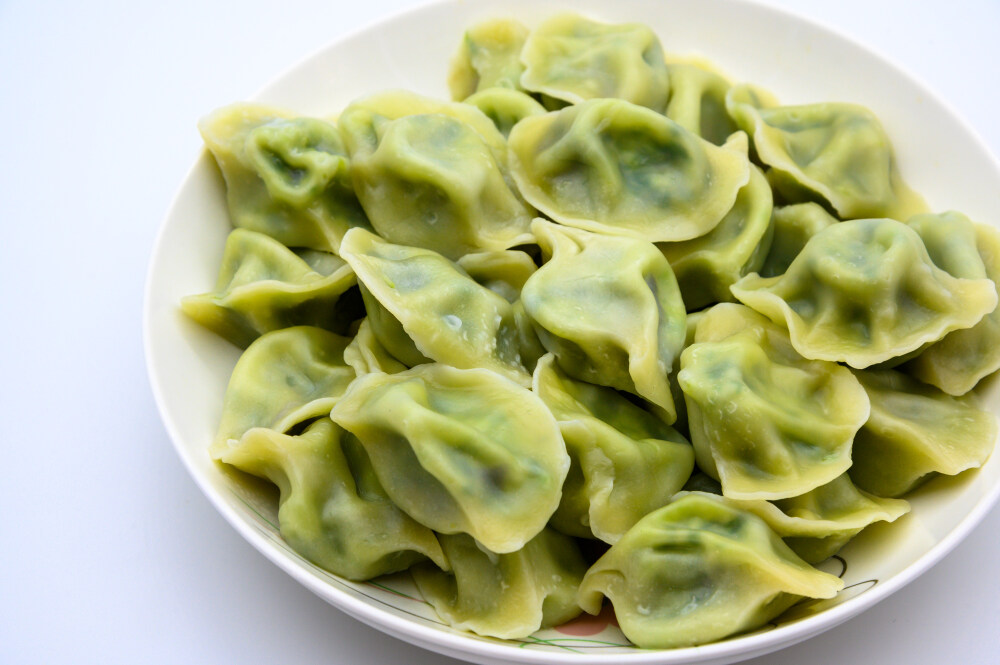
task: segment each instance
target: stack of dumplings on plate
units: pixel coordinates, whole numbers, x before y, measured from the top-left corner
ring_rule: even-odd
[[[245,350],[233,371],[211,456],[278,485],[280,533],[306,560],[353,581],[409,569],[419,590],[445,623],[486,636],[517,639],[612,603],[623,633],[639,647],[668,648],[707,643],[760,627],[803,598],[831,598],[842,588],[841,580],[814,567],[875,521],[892,522],[910,510],[903,497],[929,479],[980,466],[991,452],[997,429],[994,416],[978,408],[974,387],[1000,367],[1000,233],[957,212],[932,213],[900,177],[886,130],[869,110],[845,102],[782,106],[767,91],[731,82],[700,61],[669,58],[650,28],[564,14],[529,29],[510,19],[470,27],[451,66],[449,102],[393,90],[362,97],[326,120],[248,103],[225,107],[202,120],[200,130],[224,177],[232,229],[215,290],[182,301],[188,316]]]

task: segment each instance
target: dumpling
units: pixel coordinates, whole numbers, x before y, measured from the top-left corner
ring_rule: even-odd
[[[971,390],[984,377],[1000,369],[1000,307],[996,307],[972,328],[953,331],[931,346],[904,366],[908,373],[953,395],[961,395]],[[973,223],[963,214],[951,211],[937,215],[922,215],[909,219],[907,224],[922,237],[934,264],[955,277],[969,279],[988,278],[995,286],[1000,280],[1000,234],[992,227]]]
[[[570,472],[564,485],[561,503],[550,522],[560,532],[579,537],[595,537],[613,544],[641,517],[666,504],[684,484],[693,471],[694,455],[691,446],[677,431],[650,413],[640,408],[612,389],[572,380],[557,368],[551,353],[540,360],[534,372],[533,390],[548,407],[557,420],[571,459]]]
[[[795,352],[783,330],[747,308],[736,304],[721,304],[708,311],[698,324],[694,343],[683,351],[678,379],[685,396],[691,437],[699,469],[720,480],[724,496],[741,499],[779,499],[801,495],[833,480],[850,467],[852,439],[870,415],[867,394],[848,369],[831,362],[803,359]]]
[[[341,264],[329,274],[322,274],[282,244],[266,235],[238,228],[229,233],[218,278],[214,292],[185,297],[180,304],[184,313],[199,323],[241,348],[245,348],[263,333],[299,325],[309,325],[344,332],[353,318],[353,312],[337,306],[343,294],[357,283],[354,272],[345,262],[330,254],[327,261]]]
[[[666,108],[665,115],[693,133],[716,145],[723,145],[729,136],[739,129],[726,111],[726,95],[731,85],[726,79],[706,66],[689,62],[679,62],[668,65],[671,90],[669,102]]]
[[[676,417],[667,377],[684,341],[686,315],[675,278],[667,261],[656,247],[647,241],[617,236],[607,236],[557,225],[538,218],[531,226],[543,251],[552,257],[527,280],[522,291],[522,301],[543,346],[554,355],[561,369],[576,379],[621,390],[642,397],[662,409],[668,422],[673,422]]]
[[[530,32],[520,23],[511,19],[493,19],[474,25],[465,32],[461,46],[452,61],[447,82],[454,101],[462,101],[477,92],[493,88],[520,90],[520,78],[524,68],[520,60],[521,50]]]
[[[521,290],[528,279],[537,270],[537,266],[529,254],[520,250],[501,250],[466,254],[456,262],[473,280],[512,303],[519,300]]]
[[[453,263],[441,255],[429,250],[392,244],[367,231],[357,230],[346,235],[342,247],[342,255],[358,275],[373,331],[378,340],[399,360],[410,366],[431,360],[462,368],[483,367],[499,373],[526,386],[530,384],[530,377],[520,361],[518,332],[512,307],[503,297],[478,284]],[[408,344],[413,345],[413,350],[405,351]]]
[[[263,427],[282,433],[301,423],[327,414],[357,375],[344,361],[344,351],[350,340],[316,327],[299,326],[266,333],[251,344],[239,358],[233,371],[224,398],[222,416],[216,439],[220,443],[240,438],[251,428]]]
[[[908,188],[899,175],[890,141],[877,117],[866,108],[852,104],[827,103],[782,107],[767,93],[746,85],[732,87],[727,95],[727,108],[730,116],[750,135],[757,154],[762,162],[772,169],[767,173],[771,184],[790,202],[816,201],[829,204],[842,219],[885,217],[903,219],[924,209],[925,205],[918,195]]]
[[[432,605],[439,616],[452,627],[505,639],[525,638],[541,628],[562,625],[582,612],[575,597],[587,567],[573,539],[545,528],[516,552],[488,555],[466,534],[444,535],[438,537],[452,569],[447,572],[429,563],[413,567],[412,575],[423,598]]]
[[[507,88],[493,87],[478,92],[465,99],[464,103],[474,106],[484,113],[490,119],[505,138],[509,136],[512,127],[525,118],[543,114],[547,111],[541,104],[525,93]]]
[[[370,320],[366,317],[361,323],[354,338],[344,350],[343,356],[345,363],[352,367],[358,376],[371,373],[395,373],[406,370],[406,366],[391,355],[374,334]]]
[[[679,383],[677,376],[681,368],[681,357],[684,353],[680,353],[675,356],[672,368],[668,378],[669,384],[677,415],[677,420],[671,425],[689,439],[689,432],[687,412],[684,395]],[[694,343],[697,325],[709,310],[703,310],[696,312],[688,312],[686,320],[685,340],[681,351]]]
[[[358,378],[331,410],[331,418],[358,438],[369,455],[382,486],[397,505],[419,522],[440,533],[468,533],[486,548],[495,553],[515,552],[541,531],[559,504],[562,485],[571,462],[554,418],[536,394],[487,369],[462,370],[439,364],[425,364],[397,374],[369,374]]]
[[[578,15],[566,13],[555,16],[540,24],[529,36],[520,54],[525,68],[521,78],[521,86],[528,91],[539,93],[574,104],[596,98],[618,98],[660,112],[664,110],[670,89],[667,67],[659,40],[648,26],[633,23],[615,24],[600,23]]]
[[[673,243],[662,243],[658,245],[669,262],[678,282],[686,308],[690,311],[697,310],[714,303],[734,300],[729,287],[747,273],[759,271],[771,244],[772,232],[771,218],[773,201],[771,191],[764,176],[756,166],[751,166],[750,182],[740,190],[733,207],[716,227],[705,235],[688,241]]]
[[[794,554],[760,518],[707,495],[689,494],[644,517],[591,567],[580,586],[579,603],[587,613],[598,614],[605,596],[611,600],[622,631],[636,645],[643,648],[673,648],[710,642],[758,627],[782,613],[802,597],[832,598],[844,585],[837,577],[814,569]]]
[[[339,122],[352,162],[352,178],[357,195],[375,230],[390,242],[431,249],[454,260],[468,252],[508,248],[531,240],[528,229],[532,214],[508,177],[506,142],[489,118],[469,104],[439,102],[404,91],[378,93],[354,102],[343,111]]]
[[[371,228],[354,193],[347,154],[336,126],[320,119],[300,117],[286,111],[253,104],[236,104],[216,110],[199,123],[200,133],[225,177],[230,218],[235,226],[269,235],[288,247],[304,247],[337,252],[340,240],[348,229],[355,227]]]
[[[758,516],[799,556],[808,563],[818,563],[837,553],[851,539],[868,526],[878,521],[892,522],[911,510],[909,503],[903,500],[877,497],[858,489],[845,473],[830,482],[800,496],[775,501],[723,499],[730,505]]]
[[[622,100],[598,99],[571,106],[556,112],[525,118],[512,129],[509,138],[512,174],[526,200],[554,220],[567,225],[608,234],[627,235],[655,242],[687,240],[703,235],[715,227],[732,208],[738,192],[749,180],[750,164],[745,151],[736,144],[718,147],[696,136],[663,115]]]
[[[280,493],[278,516],[281,537],[298,553],[324,569],[352,580],[363,580],[406,569],[415,563],[430,558],[437,566],[448,567],[448,562],[432,531],[416,522],[396,507],[384,493],[363,450],[355,440],[326,417],[309,425],[301,435],[293,436],[262,428],[250,429],[238,441],[232,440],[213,447],[213,457],[248,473],[268,479],[278,486]]]
[[[811,238],[783,275],[765,278],[751,273],[731,287],[737,299],[788,329],[794,347],[803,357],[843,362],[859,369],[910,353],[956,329],[970,328],[997,306],[997,289],[989,279],[957,279],[933,264],[918,234],[902,223],[889,219],[852,220],[829,226]]]
[[[771,277],[785,273],[792,262],[802,250],[810,238],[829,226],[840,222],[817,203],[803,203],[778,207],[774,209],[772,220],[773,230],[772,242],[763,263],[758,272],[763,277]]]
[[[994,415],[978,408],[975,396],[953,397],[894,370],[864,370],[855,373],[867,392],[871,402],[871,417],[855,438],[853,453],[854,463],[850,470],[851,479],[861,488],[877,496],[896,497],[903,495],[938,474],[954,475],[971,468],[978,468],[992,452],[997,435],[997,423]]]

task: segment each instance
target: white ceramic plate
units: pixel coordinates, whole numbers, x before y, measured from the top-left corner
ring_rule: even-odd
[[[870,527],[824,568],[845,578],[845,590],[835,599],[800,606],[756,633],[705,646],[667,651],[648,651],[632,648],[606,615],[584,618],[516,642],[481,638],[445,627],[403,574],[361,584],[347,582],[320,570],[291,551],[277,535],[275,497],[258,486],[241,485],[219,471],[205,452],[215,430],[228,377],[239,351],[182,317],[177,306],[182,296],[207,291],[213,286],[228,228],[222,181],[206,153],[189,172],[163,225],[149,272],[144,317],[146,354],[154,393],[169,434],[191,474],[224,517],[263,554],[316,594],[355,617],[394,636],[453,657],[481,663],[727,663],[756,656],[792,644],[837,625],[912,581],[948,552],[979,522],[1000,495],[1000,456],[994,455],[980,471],[931,483],[910,498],[914,511],[894,524]],[[511,15],[530,26],[557,11],[571,9],[605,21],[640,21],[653,27],[670,55],[702,55],[735,80],[745,80],[773,90],[782,102],[848,101],[867,105],[881,118],[895,144],[903,176],[937,210],[956,208],[979,220],[1000,219],[1000,167],[973,133],[948,107],[910,77],[861,46],[809,22],[773,9],[736,0],[627,0],[563,3],[547,0],[468,2],[452,0],[429,5],[394,17],[337,42],[286,72],[253,99],[309,114],[334,115],[355,97],[385,88],[405,88],[446,99],[447,64],[466,27],[482,19]],[[984,392],[989,409],[999,410],[1000,388],[995,381]]]

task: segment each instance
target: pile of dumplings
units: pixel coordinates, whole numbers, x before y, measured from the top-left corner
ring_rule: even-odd
[[[469,28],[451,67],[449,103],[401,91],[379,92],[353,102],[332,120],[251,104],[236,104],[206,116],[199,128],[225,179],[231,230],[215,290],[183,300],[184,313],[243,349],[227,391],[212,458],[278,485],[280,532],[290,546],[320,567],[354,581],[409,569],[424,598],[448,625],[511,640],[612,604],[623,633],[638,647],[665,648],[702,644],[757,628],[804,598],[832,598],[842,580],[815,568],[873,522],[896,520],[910,509],[903,496],[936,474],[956,474],[984,463],[997,435],[995,416],[978,408],[973,387],[1000,367],[1000,234],[956,211],[933,214],[900,177],[886,132],[869,110],[842,102],[783,107],[762,89],[732,83],[702,63],[667,60],[656,34],[641,24],[606,24],[566,13],[528,30],[512,20],[494,20]]]

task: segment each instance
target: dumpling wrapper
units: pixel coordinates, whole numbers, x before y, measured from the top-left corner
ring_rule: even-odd
[[[263,428],[250,429],[240,438],[215,446],[212,451],[214,458],[248,473],[268,479],[279,487],[280,494],[278,516],[281,537],[297,552],[320,567],[350,580],[363,580],[407,569],[413,564],[430,558],[439,566],[448,567],[448,562],[432,531],[420,525],[396,507],[385,494],[376,478],[370,462],[358,442],[327,418],[322,418],[309,425],[301,435],[291,436]]]
[[[425,364],[397,374],[369,374],[358,378],[331,410],[331,418],[358,438],[369,455],[382,486],[397,505],[419,522],[440,533],[467,533],[496,554],[516,551],[541,531],[558,505],[570,460],[556,421],[536,394],[487,369],[462,370],[439,364]]]
[[[758,272],[763,277],[771,277],[785,273],[791,264],[812,237],[827,227],[840,221],[815,202],[782,206],[775,208],[772,216],[773,234],[771,244],[763,263]]]
[[[484,21],[471,27],[464,33],[462,42],[451,63],[448,79],[448,86],[453,100],[458,101],[466,100],[475,93],[492,89],[520,90],[520,80],[524,67],[520,60],[520,54],[529,33],[528,29],[515,20],[502,18]]]
[[[693,133],[716,145],[723,145],[731,134],[739,129],[728,113],[726,107],[726,96],[731,84],[723,77],[706,64],[693,62],[672,62],[668,64],[671,92],[665,115]]]
[[[707,643],[758,627],[782,613],[801,598],[832,598],[843,586],[842,580],[813,568],[799,558],[760,518],[707,495],[689,494],[644,517],[589,569],[580,587],[579,603],[590,614],[599,614],[604,596],[611,600],[622,632],[641,648],[673,648]]]

